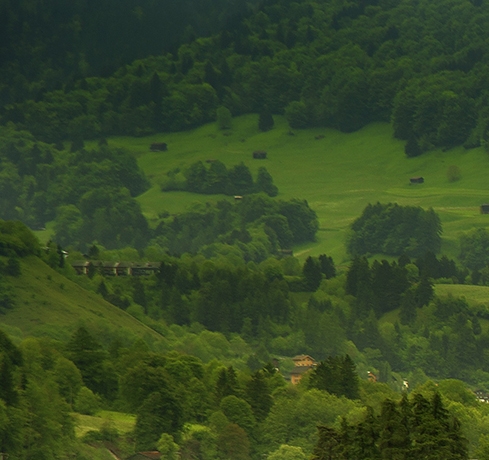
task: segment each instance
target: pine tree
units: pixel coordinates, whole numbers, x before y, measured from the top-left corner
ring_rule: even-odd
[[[420,308],[428,304],[432,300],[434,296],[434,292],[433,283],[427,276],[423,276],[417,286],[415,294],[416,302],[417,306]]]
[[[319,426],[318,429],[319,432],[318,437],[319,438],[316,444],[312,454],[311,460],[327,460],[340,459],[339,454],[341,447],[341,438],[338,432],[334,428],[323,426]]]
[[[258,127],[260,131],[267,131],[271,130],[274,126],[274,120],[272,114],[268,108],[265,108],[264,110],[260,112],[259,116]]]
[[[404,325],[409,325],[413,324],[416,318],[417,312],[417,305],[415,293],[414,289],[408,289],[404,294],[401,301],[401,306],[399,314],[400,323]]]
[[[217,401],[220,402],[224,397],[233,395],[235,396],[239,393],[236,372],[232,366],[228,366],[230,367],[221,370],[217,379],[215,392],[216,392]]]
[[[341,385],[342,387],[341,394],[350,399],[359,399],[360,396],[359,391],[359,380],[358,375],[356,371],[356,367],[350,356],[347,353],[343,358],[341,364],[341,368],[340,372],[341,378]]]
[[[310,256],[306,260],[304,264],[302,272],[305,282],[305,287],[307,291],[315,292],[318,288],[320,284],[322,279],[322,275],[319,264],[318,260]]]
[[[318,258],[321,272],[324,274],[326,279],[330,279],[335,277],[336,275],[336,270],[332,257],[330,257],[325,254],[321,254]]]
[[[257,421],[263,421],[268,414],[273,404],[273,400],[271,394],[267,381],[262,371],[260,370],[252,374],[251,380],[248,381],[246,387],[246,399],[250,405]]]
[[[265,192],[268,196],[273,197],[277,196],[278,192],[278,188],[274,185],[272,177],[265,167],[260,167],[258,170],[256,183],[255,186],[257,192]]]

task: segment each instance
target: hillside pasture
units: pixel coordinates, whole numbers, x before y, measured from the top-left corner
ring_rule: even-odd
[[[447,151],[435,150],[414,158],[407,158],[404,153],[404,142],[394,139],[391,126],[386,123],[374,123],[350,135],[329,129],[294,130],[293,136],[283,117],[275,116],[275,126],[271,131],[263,133],[257,129],[257,114],[233,118],[233,128],[229,131],[220,131],[215,122],[190,131],[161,134],[143,138],[116,137],[109,140],[110,145],[128,148],[137,155],[139,164],[151,181],[152,187],[138,198],[146,216],[154,226],[163,212],[175,213],[190,209],[197,203],[227,199],[232,197],[200,195],[186,192],[162,192],[160,186],[167,172],[178,167],[181,171],[197,160],[218,159],[230,167],[243,161],[254,174],[260,166],[266,166],[279,190],[279,198],[304,198],[317,213],[320,224],[317,241],[294,248],[295,254],[302,258],[323,253],[330,254],[339,265],[349,261],[344,245],[349,226],[361,213],[367,204],[379,201],[434,208],[439,214],[444,228],[442,252],[453,258],[457,256],[459,234],[475,227],[489,226],[489,215],[480,214],[479,205],[489,201],[489,184],[487,180],[489,158],[482,148],[469,150],[459,147]],[[164,142],[168,143],[168,152],[149,152],[151,142]],[[459,168],[462,177],[451,183],[446,173],[451,165]],[[251,153],[255,150],[267,150],[267,160],[254,160]],[[426,181],[422,184],[410,184],[409,178],[421,175]]]

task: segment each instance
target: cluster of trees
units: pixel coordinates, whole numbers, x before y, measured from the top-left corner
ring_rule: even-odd
[[[179,169],[169,172],[168,175],[169,180],[161,186],[163,190],[185,190],[197,193],[208,194],[214,194],[237,195],[239,196],[262,192],[271,197],[275,197],[278,193],[278,189],[273,183],[273,179],[265,167],[260,167],[257,172],[256,182],[255,182],[249,169],[243,162],[228,169],[226,168],[225,164],[218,160],[211,160],[209,168],[207,168],[202,161],[198,161],[189,166],[183,174],[184,180],[178,178]]]
[[[149,184],[139,168],[133,155],[123,149],[112,149],[102,141],[97,149],[85,149],[82,142],[73,143],[70,151],[37,141],[32,135],[3,127],[0,131],[1,154],[0,171],[0,188],[2,192],[0,202],[0,213],[4,219],[19,220],[34,228],[42,228],[47,221],[55,220],[56,241],[64,246],[90,244],[95,240],[112,248],[130,245],[140,247],[147,243],[149,236],[147,223],[134,197],[146,190]]]
[[[228,201],[220,201],[213,205],[209,203],[199,209],[176,215],[161,222],[154,232],[154,237],[150,243],[167,249],[171,254],[194,253],[200,252],[208,258],[219,254],[234,253],[247,260],[262,261],[281,248],[286,249],[297,243],[308,241],[314,241],[318,226],[317,216],[305,200],[274,200],[263,194],[245,195],[233,204]]]
[[[74,426],[70,413],[70,406],[61,393],[59,383],[68,381],[73,373],[78,372],[73,364],[58,353],[53,354],[49,362],[41,360],[41,344],[33,339],[28,339],[23,342],[21,348],[15,346],[4,332],[0,330],[0,411],[1,415],[0,434],[0,445],[1,451],[13,457],[22,458],[61,458],[68,455],[76,444]]]
[[[460,421],[446,409],[439,393],[436,392],[429,400],[422,393],[416,393],[409,399],[405,394],[399,402],[387,399],[383,402],[380,415],[376,416],[372,410],[368,410],[362,420],[354,424],[343,421],[341,428],[337,429],[325,426],[319,427],[319,439],[312,456],[312,460],[323,460],[361,458],[365,459],[410,458],[465,460],[469,458],[468,441],[463,434]]]
[[[58,0],[51,1],[47,4],[37,1],[22,0],[12,4],[6,0],[0,3],[1,28],[2,32],[0,50],[2,64],[0,70],[7,78],[2,80],[6,85],[2,87],[3,105],[23,96],[21,92],[27,83],[42,75],[44,84],[32,96],[61,86],[68,80],[93,75],[109,75],[121,65],[146,56],[176,50],[180,44],[224,28],[232,29],[239,20],[250,13],[248,6],[257,2],[210,0],[184,0],[176,7],[170,0],[163,0],[159,2],[124,0],[115,11],[108,0],[98,3],[82,0],[67,4]],[[15,81],[17,86],[7,91],[7,85]]]
[[[87,8],[83,0],[70,8],[54,6],[42,15],[42,20],[35,14],[37,2],[27,9],[23,2],[16,3],[17,15],[4,5],[5,40],[1,50],[8,64],[1,69],[5,77],[1,91],[2,121],[11,121],[50,141],[77,136],[88,138],[113,134],[139,135],[162,130],[181,130],[216,119],[216,110],[223,105],[234,115],[251,112],[285,114],[292,128],[328,126],[351,132],[372,121],[393,121],[395,136],[410,142],[410,156],[438,146],[448,147],[464,143],[468,148],[486,143],[488,118],[485,108],[486,43],[489,35],[478,26],[488,21],[489,12],[481,1],[462,2],[454,8],[449,0],[385,2],[319,3],[308,0],[293,2],[278,0],[263,2],[247,10],[239,0],[231,4],[187,0],[177,12],[165,2],[121,5],[120,13],[109,18],[105,16],[104,2]],[[219,32],[205,38],[192,38],[182,27],[183,23],[205,25],[200,31],[215,31],[209,24],[222,25],[228,11],[241,12]],[[110,76],[92,75],[90,69],[99,70],[102,61],[112,66],[118,61],[125,64]],[[95,27],[116,38],[94,46],[99,35]],[[55,21],[58,10],[64,11],[67,28],[61,28]],[[18,23],[27,23],[37,34],[25,32]],[[149,25],[151,21],[169,22],[169,27]],[[180,46],[171,54],[165,54],[177,41]],[[125,37],[126,47],[118,46],[118,37]],[[126,41],[137,30],[138,39]],[[65,59],[67,50],[78,50]],[[186,7],[191,8],[192,14],[185,16]]]
[[[398,256],[402,254],[417,257],[421,256],[427,251],[438,252],[441,246],[441,240],[442,228],[440,219],[433,209],[425,210],[421,207],[409,206],[401,206],[396,203],[381,204],[377,201],[376,205],[368,204],[360,216],[352,223],[347,248],[348,252],[353,256],[379,253]]]
[[[467,455],[468,446],[459,422],[445,408],[447,402],[456,401],[458,414],[462,411],[459,401],[463,400],[474,418],[478,412],[474,396],[461,385],[442,381],[438,389],[443,395],[432,393],[433,385],[395,403],[399,396],[385,385],[371,383],[358,378],[354,365],[348,355],[327,358],[303,383],[292,387],[270,363],[255,370],[237,368],[216,360],[205,362],[193,356],[176,352],[158,353],[150,351],[142,341],[128,342],[118,339],[109,341],[104,348],[85,327],[78,327],[66,343],[45,339],[28,338],[16,347],[4,333],[0,333],[0,408],[7,422],[0,425],[1,449],[11,455],[47,458],[76,453],[82,458],[80,442],[75,439],[70,411],[91,415],[101,408],[115,408],[137,415],[134,429],[125,440],[114,428],[106,427],[87,433],[82,440],[88,443],[106,440],[120,447],[127,454],[136,451],[159,449],[163,453],[168,451],[168,458],[235,458],[245,460],[256,458],[278,459],[278,451],[293,451],[302,460],[312,454],[318,458],[352,458],[347,456],[320,457],[327,454],[346,455],[368,455],[372,458],[380,458],[384,449],[414,449],[422,455],[446,450],[447,458],[462,458],[451,454]],[[483,426],[482,410],[478,420],[473,420],[473,428],[478,434]],[[342,425],[331,428],[339,418],[343,419]],[[314,434],[318,423],[321,427],[317,438]]]
[[[324,361],[320,362],[312,372],[309,378],[309,387],[316,388],[338,396],[344,396],[350,399],[359,399],[359,378],[356,371],[355,366],[350,356],[347,354],[343,356],[330,356]]]

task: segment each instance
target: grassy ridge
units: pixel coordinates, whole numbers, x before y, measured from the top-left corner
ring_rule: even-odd
[[[99,337],[120,337],[123,341],[130,340],[140,337],[151,343],[159,341],[164,341],[163,337],[127,313],[104,300],[99,296],[86,290],[57,273],[36,257],[29,257],[22,260],[22,274],[16,278],[10,278],[14,287],[16,306],[6,314],[0,317],[0,327],[12,337],[18,340],[30,336],[48,336],[64,341],[68,340],[75,329],[81,325],[85,326],[95,333]]]
[[[320,223],[317,242],[294,248],[299,257],[327,253],[340,265],[348,262],[344,247],[348,227],[369,202],[396,202],[402,205],[418,205],[426,208],[433,207],[440,215],[444,230],[442,251],[451,257],[457,256],[459,233],[475,227],[489,225],[489,216],[479,214],[479,205],[489,200],[489,185],[487,178],[489,159],[482,149],[465,150],[461,147],[446,151],[437,150],[409,160],[404,154],[404,143],[393,138],[391,125],[382,123],[372,124],[357,132],[348,134],[326,129],[297,130],[291,136],[284,118],[276,116],[274,129],[263,134],[257,130],[257,115],[246,115],[233,120],[233,129],[228,132],[219,131],[216,124],[210,124],[188,132],[172,133],[144,138],[111,138],[111,144],[132,149],[138,156],[140,165],[151,181],[153,187],[138,198],[146,217],[154,223],[162,211],[176,212],[188,209],[196,202],[218,200],[224,196],[205,196],[183,192],[161,192],[159,185],[167,172],[177,167],[183,168],[198,160],[219,159],[229,166],[244,161],[254,173],[261,166],[265,166],[272,175],[282,198],[305,198],[318,215]],[[169,146],[168,152],[149,153],[149,143],[164,140]],[[458,166],[463,177],[457,182],[448,182],[447,170],[450,165]],[[267,161],[253,160],[251,153],[257,149],[265,149],[268,153]],[[409,185],[409,177],[419,175],[425,178],[425,184]],[[317,140],[316,135],[325,135]]]

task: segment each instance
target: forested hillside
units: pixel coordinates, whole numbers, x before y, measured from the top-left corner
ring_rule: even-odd
[[[23,460],[127,458],[136,452],[158,450],[164,459],[234,460],[430,458],[489,460],[489,233],[480,201],[486,199],[485,150],[489,134],[487,99],[489,3],[479,0],[230,1],[212,0],[99,0],[0,0],[0,456]],[[354,136],[372,122],[390,123],[394,138],[384,152],[382,141],[342,143],[339,136]],[[310,246],[333,235],[344,247],[340,263],[325,251],[310,252]],[[318,175],[298,176],[303,162]],[[427,177],[410,184],[409,177],[424,169]],[[118,430],[117,416],[129,420],[125,431]],[[314,190],[314,203],[296,193]],[[362,162],[366,149],[382,151]],[[444,239],[444,225],[452,225],[451,239]],[[30,229],[49,237],[39,242]],[[151,212],[140,203],[156,202]],[[341,215],[341,224],[328,222]]]
[[[61,9],[55,7],[33,20],[38,3],[19,3],[4,15],[5,30],[12,39],[4,42],[3,51],[8,64],[3,65],[2,122],[11,121],[50,142],[64,139],[93,138],[115,134],[141,135],[159,131],[187,129],[215,119],[217,108],[222,104],[235,115],[266,110],[288,116],[291,127],[330,126],[348,132],[356,130],[372,121],[393,121],[395,136],[409,141],[408,154],[417,155],[436,146],[449,147],[464,143],[468,147],[481,145],[486,139],[487,114],[485,108],[487,64],[487,38],[488,5],[480,1],[390,1],[324,2],[272,0],[263,2],[233,25],[207,37],[190,40],[168,53],[167,41],[153,37],[159,30],[176,37],[184,16],[193,24],[202,14],[203,2],[184,2],[182,10],[174,14],[165,2],[117,7],[117,16],[105,21],[105,2],[94,4],[88,16],[85,2],[74,3],[60,18],[47,13]],[[123,65],[103,77],[92,71],[81,72],[80,67],[90,69],[89,59],[101,60],[100,53],[124,60]],[[172,28],[151,25],[144,21],[157,21],[160,17],[172,18]],[[207,20],[226,13],[214,1]],[[34,34],[23,32],[20,27],[23,18]],[[95,51],[94,42],[103,33],[103,45]],[[39,35],[35,50],[32,39],[37,30]],[[232,11],[241,10],[237,2],[228,8]],[[117,46],[121,42],[137,51]],[[61,48],[72,44],[69,53]],[[50,29],[49,39],[41,34]],[[21,57],[28,53],[29,63]],[[57,65],[56,58],[66,63]],[[137,33],[127,23],[138,28]],[[192,14],[185,16],[188,7]]]

